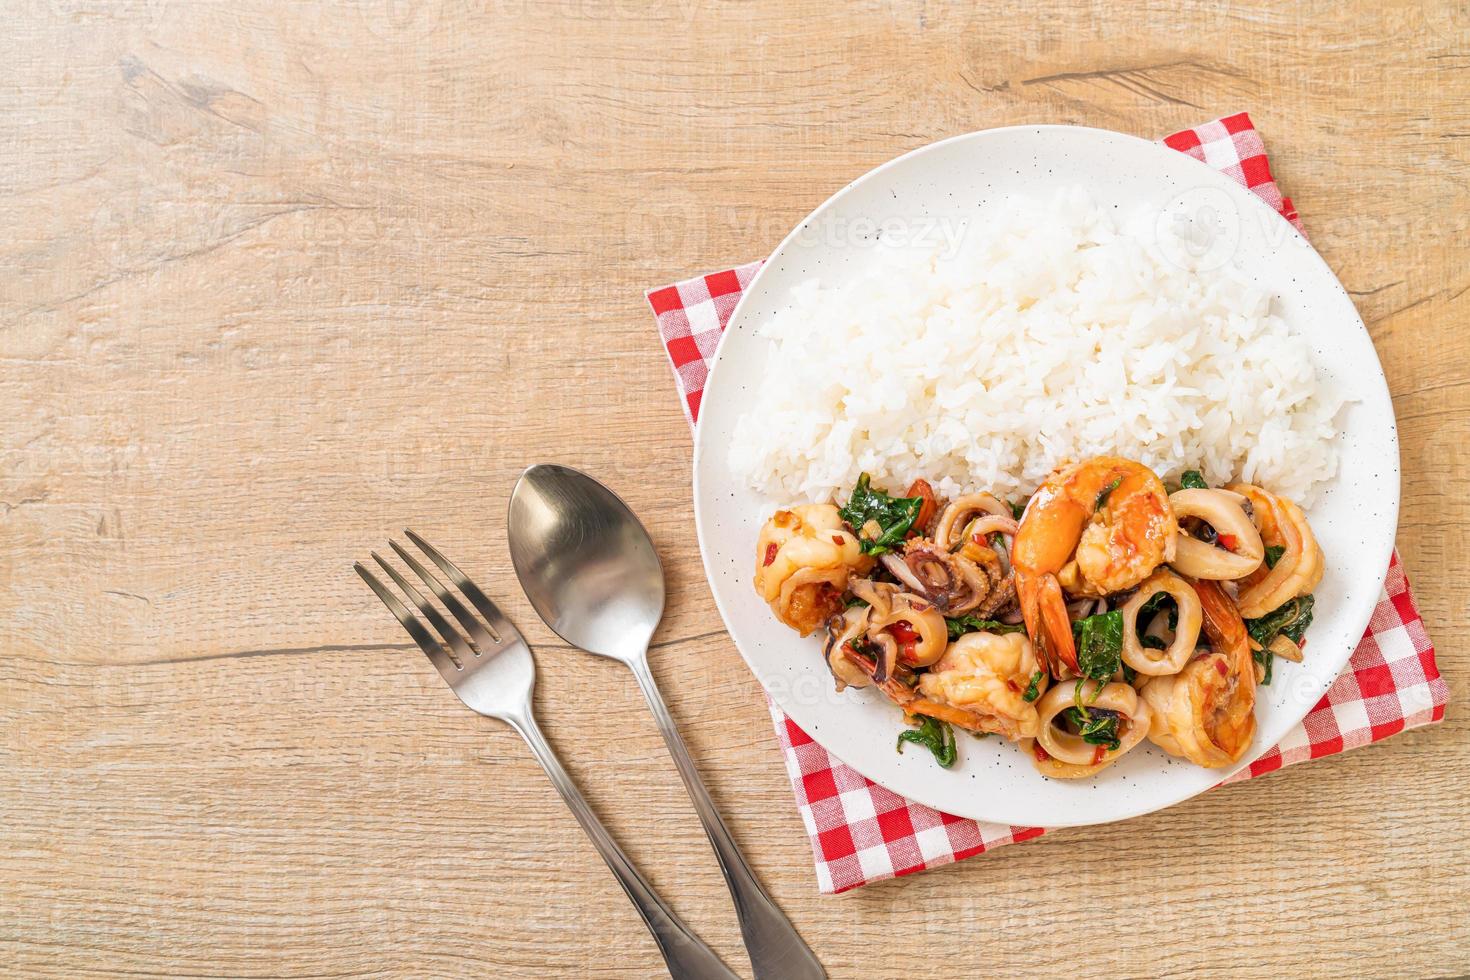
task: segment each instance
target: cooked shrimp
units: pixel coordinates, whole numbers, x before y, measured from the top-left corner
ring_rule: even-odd
[[[1207,522],[1215,531],[1219,547],[1185,534],[1179,536],[1172,565],[1177,571],[1196,579],[1227,580],[1241,579],[1255,571],[1264,560],[1264,546],[1260,535],[1244,508],[1245,496],[1227,490],[1192,488],[1175,492],[1168,497],[1176,519],[1197,518]]]
[[[928,716],[972,732],[1002,735],[1013,740],[1020,738],[1018,725],[1024,722],[1024,712],[1021,719],[993,713],[977,698],[973,706],[964,706],[925,696],[920,689],[892,676],[882,679],[877,677],[880,666],[879,659],[854,649],[850,645],[840,648],[851,664],[864,673],[879,690],[908,714]],[[957,693],[964,694],[964,687],[956,688]],[[920,677],[921,684],[929,674]],[[1045,683],[1044,675],[1037,683]]]
[[[1024,742],[1021,749],[1031,755],[1036,768],[1044,775],[1056,778],[1079,778],[1093,775],[1115,762],[1139,743],[1151,729],[1152,710],[1129,684],[1113,682],[1100,685],[1096,680],[1083,681],[1080,694],[1090,716],[1098,711],[1115,718],[1116,748],[1086,742],[1082,736],[1063,727],[1060,717],[1077,701],[1078,693],[1070,683],[1052,688],[1037,704],[1040,726],[1035,740]]]
[[[1257,728],[1254,713],[1256,674],[1244,622],[1229,595],[1214,581],[1193,583],[1201,603],[1203,627],[1213,649],[1196,655],[1178,674],[1156,677],[1143,686],[1141,696],[1154,712],[1148,738],[1166,751],[1210,769],[1227,766],[1239,760],[1249,748]]]
[[[871,559],[863,555],[858,540],[845,527],[835,504],[810,504],[777,511],[763,527],[757,542],[755,587],[761,598],[769,603],[777,618],[803,635],[811,633],[842,609],[841,595],[853,571],[864,572],[871,564]]]
[[[1320,582],[1324,568],[1324,556],[1302,512],[1293,502],[1250,484],[1235,484],[1227,488],[1243,495],[1251,502],[1253,520],[1265,544],[1285,548],[1274,567],[1269,569],[1263,564],[1253,573],[1242,580],[1238,601],[1241,615],[1247,618],[1258,618],[1296,597],[1311,593]]]
[[[1015,539],[1012,557],[1016,588],[1027,629],[1053,675],[1063,666],[1077,671],[1076,653],[1058,575],[1074,554],[1081,578],[1103,595],[1128,589],[1143,581],[1158,565],[1173,559],[1178,530],[1163,484],[1151,470],[1139,463],[1115,457],[1100,457],[1057,469],[1029,501]]]
[[[1037,735],[1038,719],[1035,703],[1025,701],[1025,693],[1034,680],[1037,693],[1045,691],[1046,678],[1037,661],[1032,643],[1020,632],[1001,635],[984,632],[974,632],[963,635],[950,644],[943,657],[919,678],[919,692],[932,701],[995,719],[1004,727],[1002,733],[1013,740]]]

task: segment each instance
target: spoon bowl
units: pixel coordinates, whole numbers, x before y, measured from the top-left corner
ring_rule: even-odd
[[[509,548],[517,575],[535,610],[552,630],[574,647],[626,663],[642,657],[665,609],[665,588],[662,566],[646,529],[624,502],[602,483],[572,468],[540,463],[525,470],[514,489],[509,506]]]

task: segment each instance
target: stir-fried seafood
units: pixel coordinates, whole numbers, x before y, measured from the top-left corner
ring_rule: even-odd
[[[872,564],[865,558],[855,535],[845,527],[836,506],[829,504],[808,504],[777,511],[762,529],[757,545],[756,590],[782,622],[806,636],[842,608],[842,596],[852,570]]]
[[[901,668],[913,669],[930,666],[943,656],[948,640],[946,620],[927,599],[901,590],[897,585],[860,579],[851,583],[850,591],[857,602],[829,620],[826,656],[840,690],[845,686],[863,687],[874,681],[881,683],[897,675]],[[854,667],[853,657],[856,652],[866,653],[874,662],[874,672],[866,672]]]
[[[998,553],[989,545],[968,541],[954,554],[927,538],[917,537],[906,541],[902,552],[883,555],[882,564],[895,578],[916,593],[929,599],[947,615],[962,615],[969,612],[988,617],[1011,600],[1013,592],[1009,577],[1004,573]]]
[[[804,634],[825,625],[824,657],[839,689],[872,688],[922,726],[902,739],[923,741],[951,726],[1018,742],[1045,776],[1070,779],[1095,775],[1147,739],[1165,751],[1205,767],[1228,767],[1245,756],[1254,739],[1256,687],[1269,682],[1274,658],[1299,661],[1325,559],[1301,510],[1289,500],[1247,483],[1211,488],[1192,470],[1171,493],[1152,470],[1128,459],[1101,457],[1061,467],[1045,480],[1017,520],[1015,507],[979,490],[944,503],[922,479],[897,498],[873,488],[865,475],[846,504],[805,504],[778,510],[762,529],[757,546],[756,589],[779,619]],[[932,746],[942,766],[954,759],[953,740],[936,737]]]
[[[1139,674],[1150,676],[1170,675],[1179,672],[1194,654],[1200,634],[1202,619],[1201,603],[1195,589],[1186,581],[1166,568],[1153,573],[1122,606],[1122,661]],[[1174,599],[1174,625],[1156,629],[1157,622],[1168,619],[1169,614],[1161,610],[1155,611],[1140,635],[1137,621],[1140,612],[1160,595]],[[1162,639],[1171,633],[1172,637],[1162,644],[1146,645],[1145,637],[1152,636]]]
[[[1018,524],[1009,508],[989,493],[972,493],[964,495],[949,503],[942,513],[933,535],[934,541],[950,552],[961,550],[967,543],[977,542],[984,544],[994,532],[1014,537],[1018,530]]]
[[[1248,748],[1255,733],[1254,705],[1256,684],[1255,665],[1249,646],[1245,625],[1233,601],[1216,582],[1202,581],[1195,584],[1203,613],[1203,625],[1212,649],[1200,652],[1176,674],[1152,678],[1143,688],[1142,697],[1154,710],[1150,739],[1164,750],[1206,767],[1221,767],[1239,760]]]
[[[1208,522],[1215,530],[1215,544],[1187,535],[1179,536],[1172,566],[1180,572],[1196,579],[1227,580],[1241,579],[1257,570],[1264,560],[1264,545],[1260,535],[1242,506],[1243,496],[1226,490],[1190,488],[1170,494],[1169,503],[1178,519],[1194,518]]]
[[[1105,683],[1086,679],[1073,691],[1073,684],[1052,688],[1038,705],[1040,724],[1036,738],[1022,743],[1022,749],[1032,755],[1036,766],[1043,774],[1057,778],[1077,778],[1093,775],[1115,762],[1144,739],[1150,730],[1152,712],[1133,687],[1125,683]]]
[[[1324,569],[1323,554],[1301,510],[1292,502],[1250,484],[1237,484],[1228,488],[1243,495],[1252,504],[1252,518],[1266,544],[1283,550],[1273,567],[1262,566],[1243,579],[1239,600],[1240,613],[1247,618],[1257,618],[1293,599],[1311,593],[1320,582]]]
[[[1163,484],[1153,472],[1136,462],[1112,457],[1103,457],[1063,467],[1051,475],[1031,499],[1022,518],[1012,559],[1017,592],[1028,631],[1053,674],[1064,667],[1076,673],[1078,664],[1060,576],[1075,562],[1068,574],[1074,594],[1102,597],[1135,587],[1159,565],[1173,559],[1177,526]]]
[[[1032,644],[1021,632],[999,635],[987,632],[972,632],[958,637],[930,670],[919,676],[918,687],[925,698],[994,719],[1001,733],[1009,738],[1034,737],[1039,727],[1035,694],[1045,690],[1045,675],[1040,672]],[[1028,690],[1032,692],[1031,701],[1026,698]]]

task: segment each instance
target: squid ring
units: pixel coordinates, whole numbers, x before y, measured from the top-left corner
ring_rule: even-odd
[[[929,601],[907,593],[897,593],[888,608],[870,619],[867,629],[869,633],[878,633],[899,623],[906,623],[917,636],[903,662],[910,667],[927,667],[938,661],[944,654],[949,641],[947,624],[942,614]]]
[[[1228,550],[1183,534],[1178,537],[1173,565],[1179,571],[1195,579],[1228,580],[1240,579],[1254,572],[1263,563],[1265,552],[1261,535],[1241,505],[1244,499],[1241,495],[1221,490],[1192,488],[1178,491],[1169,496],[1170,505],[1178,519],[1192,517],[1204,520],[1214,528],[1218,536],[1232,538],[1232,547]]]
[[[1052,688],[1038,701],[1039,729],[1037,739],[1023,742],[1023,750],[1031,752],[1036,768],[1044,775],[1055,778],[1080,778],[1093,775],[1110,765],[1140,743],[1148,733],[1152,722],[1152,709],[1129,684],[1112,682],[1100,685],[1096,680],[1083,681],[1082,701],[1090,708],[1114,712],[1120,717],[1118,749],[1110,749],[1085,742],[1081,736],[1064,731],[1055,722],[1058,716],[1075,702],[1074,685],[1064,684]]]
[[[1161,568],[1143,582],[1132,598],[1122,607],[1123,625],[1122,660],[1139,674],[1154,676],[1178,673],[1194,654],[1202,624],[1202,606],[1195,589],[1176,574]],[[1178,608],[1174,636],[1167,649],[1161,651],[1145,647],[1139,639],[1137,618],[1142,607],[1160,592],[1173,598]]]
[[[828,623],[828,634],[824,650],[824,656],[836,683],[836,689],[839,693],[848,687],[863,688],[871,686],[873,680],[847,657],[845,649],[850,642],[863,636],[866,631],[870,612],[868,607],[854,606],[835,616]]]
[[[971,518],[982,514],[1004,518],[1011,522],[1009,531],[1003,525],[993,528],[1009,534],[1015,534],[1014,519],[1009,509],[991,494],[981,492],[962,495],[945,508],[934,531],[933,538],[938,545],[947,550],[955,550],[964,543],[963,533]]]

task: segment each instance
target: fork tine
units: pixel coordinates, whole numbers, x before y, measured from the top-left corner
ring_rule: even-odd
[[[370,555],[392,579],[409,599],[431,623],[447,643],[455,656],[461,661],[473,659],[478,654],[472,650],[458,631],[450,625],[428,599],[391,565],[375,552]]]
[[[514,638],[519,635],[515,628],[490,599],[456,566],[431,545],[410,529],[405,529],[406,536],[428,556],[460,590],[485,618],[496,635],[505,638]]]
[[[470,634],[470,645],[479,652],[476,641],[485,645],[486,649],[492,649],[499,645],[501,638],[490,631],[465,607],[463,603],[414,557],[395,541],[390,539],[390,546],[398,555],[428,586],[461,624]]]
[[[418,619],[366,568],[359,562],[354,562],[354,569],[393,614],[446,680],[455,681],[460,668],[456,665],[448,653],[433,637]]]

